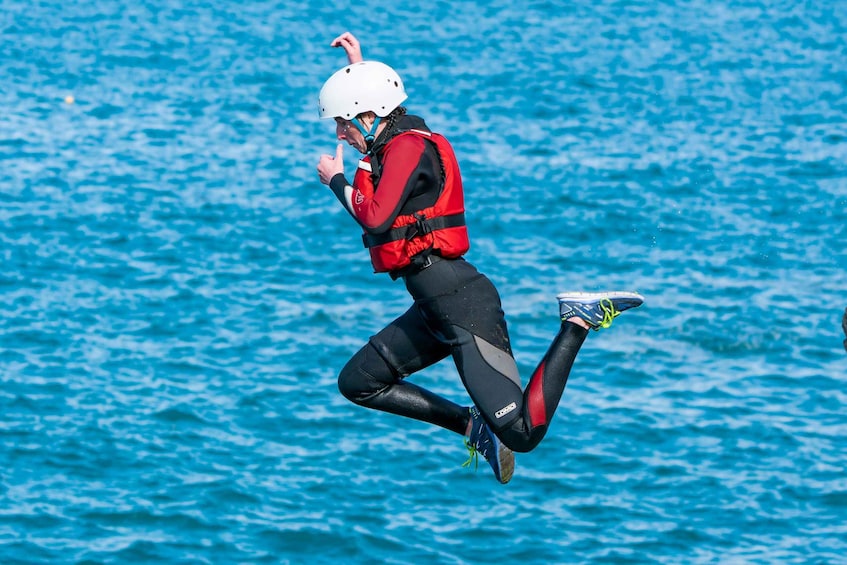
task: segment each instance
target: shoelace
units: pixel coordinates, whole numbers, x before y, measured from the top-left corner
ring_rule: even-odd
[[[605,298],[600,301],[599,305],[603,313],[603,319],[599,324],[597,329],[601,328],[606,329],[610,327],[615,317],[617,317],[621,312],[617,311],[611,299]]]
[[[476,446],[469,441],[466,437],[464,440],[465,445],[468,450],[469,454],[468,460],[463,463],[461,467],[465,468],[470,466],[472,462],[475,463],[475,471],[478,471],[478,464],[479,452]]]

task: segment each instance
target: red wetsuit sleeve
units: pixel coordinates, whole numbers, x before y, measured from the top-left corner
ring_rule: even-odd
[[[372,195],[367,195],[353,187],[352,204],[354,217],[368,233],[381,233],[388,230],[414,188],[418,178],[417,170],[421,167],[421,160],[426,148],[426,142],[418,136],[404,135],[390,142],[379,157],[381,165],[381,175],[376,189]]]

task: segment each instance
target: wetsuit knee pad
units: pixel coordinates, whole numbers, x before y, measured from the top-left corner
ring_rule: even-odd
[[[372,344],[368,343],[351,358],[339,374],[338,381],[339,390],[343,396],[355,403],[361,403],[367,398],[393,384],[398,380],[393,370],[376,350]]]

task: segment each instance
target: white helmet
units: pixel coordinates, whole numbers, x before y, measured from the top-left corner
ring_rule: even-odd
[[[385,117],[402,103],[407,97],[401,78],[390,66],[375,61],[364,61],[349,65],[337,71],[324,83],[319,96],[319,114],[321,118],[332,118],[339,117],[349,120],[364,112],[371,111],[379,117]]]

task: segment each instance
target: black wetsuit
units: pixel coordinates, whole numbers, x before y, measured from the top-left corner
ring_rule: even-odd
[[[402,278],[414,302],[408,310],[376,335],[348,362],[339,375],[339,389],[345,397],[360,405],[432,423],[461,434],[465,434],[469,419],[468,408],[456,404],[406,380],[410,375],[451,355],[465,388],[489,425],[505,445],[515,451],[524,452],[533,449],[543,438],[564,390],[571,366],[588,331],[572,323],[562,323],[559,332],[524,390],[521,385],[498,292],[489,280],[464,259],[445,259],[434,256],[431,263],[418,264],[393,275]],[[433,171],[432,154],[424,151],[409,178],[399,179],[384,174],[379,180],[377,194],[402,200],[382,207],[396,211],[390,219],[380,218],[380,229],[385,229],[400,210],[407,210],[410,200],[423,202],[436,200],[441,183]],[[384,131],[372,149],[379,159],[381,148],[402,128],[426,129],[421,119],[404,115],[392,129]],[[339,174],[329,184],[345,207],[345,188],[349,183]],[[356,218],[367,231],[374,229],[360,218]]]

